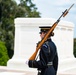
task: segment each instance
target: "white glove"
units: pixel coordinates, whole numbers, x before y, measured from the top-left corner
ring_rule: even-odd
[[[28,65],[28,61],[30,60],[26,60],[25,63],[26,64]]]

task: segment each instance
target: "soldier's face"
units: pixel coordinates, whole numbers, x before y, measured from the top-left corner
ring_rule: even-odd
[[[46,33],[42,32],[40,35],[41,39],[43,39]]]

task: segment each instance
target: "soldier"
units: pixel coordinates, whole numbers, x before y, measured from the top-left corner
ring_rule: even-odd
[[[49,36],[49,37],[41,47],[40,49],[39,56],[39,60],[29,60],[28,62],[28,66],[32,68],[37,68],[38,70],[38,75],[56,75],[57,74],[58,66],[58,57],[56,45],[54,43],[51,38],[51,36],[55,36],[54,35],[53,31]],[[49,26],[47,27],[42,27],[44,26],[38,28],[40,28],[40,36],[42,40],[47,33],[50,28]]]

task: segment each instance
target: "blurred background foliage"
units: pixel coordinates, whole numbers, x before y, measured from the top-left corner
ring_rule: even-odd
[[[7,52],[7,49],[5,45],[5,42],[1,42],[0,40],[0,65],[5,66],[7,65],[7,62],[9,59]]]
[[[76,38],[74,38],[74,52],[73,50],[74,53],[75,58],[76,56]]]

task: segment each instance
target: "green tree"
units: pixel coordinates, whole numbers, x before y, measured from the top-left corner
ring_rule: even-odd
[[[7,65],[7,62],[9,58],[7,52],[7,48],[5,46],[4,42],[1,42],[0,40],[0,65],[4,65],[3,66]]]
[[[1,32],[0,36],[0,40],[6,43],[5,44],[5,45],[8,51],[9,57],[11,58],[13,54],[13,48],[14,44],[13,46],[14,40],[13,42],[14,36],[14,16],[12,12],[14,12],[12,10],[13,6],[16,6],[16,3],[14,1],[8,0],[7,1],[3,0],[0,2],[0,3],[2,10],[1,20],[0,29],[0,34]]]
[[[33,4],[31,0],[20,0],[20,2],[18,5],[15,0],[0,0],[0,9],[1,7],[0,11],[2,11],[0,18],[1,16],[0,20],[1,18],[0,25],[0,40],[6,43],[5,44],[5,45],[8,51],[8,54],[10,58],[13,56],[14,42],[14,30],[15,32],[14,23],[14,19],[18,17],[26,17],[24,18],[31,17],[40,17],[40,13],[38,12],[36,7],[35,4]]]
[[[74,55],[76,58],[76,38],[74,38]]]
[[[24,11],[25,9],[26,14],[25,12],[24,17],[41,17],[39,12],[37,11],[37,7],[35,7],[35,3],[34,5],[31,0],[20,0],[20,4],[18,6],[22,8]],[[18,14],[18,13],[17,12],[17,14]]]

